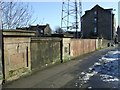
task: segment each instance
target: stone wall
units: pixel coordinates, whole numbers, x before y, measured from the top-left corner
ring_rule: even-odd
[[[18,37],[4,37],[4,60],[5,64],[4,62],[5,68],[5,79],[8,80],[12,80],[18,78],[23,74],[27,72],[25,71],[29,71],[31,69],[30,56],[31,58],[30,53],[30,38]]]
[[[36,32],[34,31],[22,30],[3,30],[3,35],[6,36],[13,36],[11,37],[15,36],[19,36],[24,37],[25,36],[26,37],[30,37],[30,36],[34,37],[36,34]]]
[[[70,45],[71,41],[71,38],[63,38],[62,41],[62,57],[63,61],[70,60],[71,59],[70,52],[71,54],[70,50],[71,51],[70,47],[71,43]]]
[[[31,48],[31,69],[33,70],[35,69],[44,67],[50,64],[53,64],[57,62],[61,62],[61,52],[60,47],[61,39],[57,38],[32,38],[31,41],[30,50]]]
[[[32,37],[10,37],[6,36],[8,37],[4,37],[4,57],[5,75],[5,79],[8,80],[13,80],[20,77],[22,75],[27,74],[30,70],[30,72],[33,70],[46,67],[46,66],[51,65],[57,63],[64,62],[72,59],[84,54],[94,51],[100,47],[106,47],[107,43],[106,45],[107,41],[106,40],[90,39],[81,39],[63,38],[52,38]]]
[[[3,69],[2,64],[3,56],[2,58],[3,54],[2,52],[3,50],[3,43],[2,38],[3,40],[2,35],[2,30],[0,30],[0,85],[1,85],[3,78],[2,67]]]
[[[110,43],[110,40],[102,39],[96,39],[96,49],[99,49],[108,47],[108,43]]]

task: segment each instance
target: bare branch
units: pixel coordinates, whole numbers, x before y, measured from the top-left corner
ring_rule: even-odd
[[[22,2],[12,2],[14,1],[8,2],[2,2],[1,0],[0,5],[2,5],[1,12],[2,10],[2,21],[1,19],[4,30],[5,29],[13,29],[17,27],[26,26],[32,23],[32,9],[27,2],[26,4]]]

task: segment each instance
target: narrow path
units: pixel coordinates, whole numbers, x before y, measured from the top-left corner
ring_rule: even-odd
[[[53,67],[48,68],[42,71],[39,71],[33,74],[32,75],[25,78],[22,78],[11,83],[4,85],[3,84],[3,88],[59,88],[67,86],[67,84],[76,78],[76,76],[77,76],[83,71],[87,70],[88,68],[89,67],[93,65],[94,63],[94,62],[98,61],[98,59],[108,51],[114,48],[108,48],[104,50],[94,51],[96,52],[92,53],[85,57],[78,60],[72,60],[68,62],[57,65]]]

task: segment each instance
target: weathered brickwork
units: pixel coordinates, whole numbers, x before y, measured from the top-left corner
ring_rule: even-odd
[[[91,52],[96,50],[96,39],[77,39],[63,38],[63,59],[66,59],[66,56],[68,59],[68,56],[70,60],[72,57],[77,57],[83,54]]]

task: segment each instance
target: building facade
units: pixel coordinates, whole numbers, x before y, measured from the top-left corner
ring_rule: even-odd
[[[41,25],[31,26],[30,25],[29,30],[36,31],[37,36],[40,36],[51,35],[51,31],[52,31],[49,25],[50,24],[45,24],[47,25]]]
[[[112,12],[113,9],[105,9],[101,7],[98,5],[95,6],[90,10],[85,11],[85,13],[82,17],[81,25],[82,31],[82,37],[85,38],[102,38],[110,40],[113,39],[115,30],[114,29],[114,14]]]

